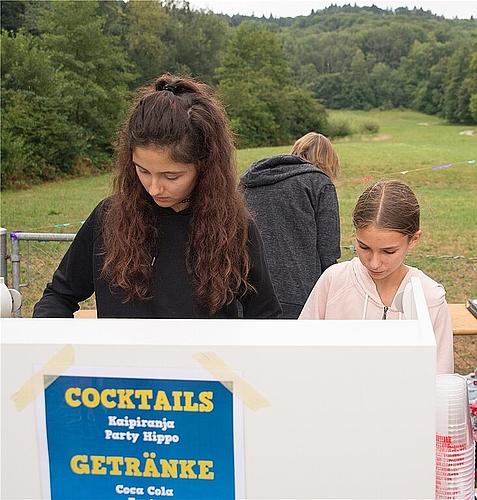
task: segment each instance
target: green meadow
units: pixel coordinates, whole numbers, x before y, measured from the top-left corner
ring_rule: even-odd
[[[477,130],[469,130],[464,126],[451,126],[437,118],[409,111],[384,111],[352,112],[340,111],[330,112],[331,119],[348,122],[354,130],[360,130],[360,124],[371,121],[379,125],[379,131],[372,135],[355,134],[333,141],[340,158],[341,173],[336,185],[339,197],[342,226],[342,259],[352,259],[354,241],[351,214],[356,198],[370,182],[390,178],[404,180],[414,189],[421,203],[423,237],[417,248],[408,256],[407,263],[420,268],[445,286],[449,302],[463,302],[468,298],[477,296]],[[9,231],[75,233],[96,204],[110,193],[111,179],[109,174],[105,174],[55,182],[20,191],[2,191],[1,226]],[[53,251],[45,250],[38,244],[30,244],[28,249],[22,250],[22,260],[27,252],[30,265],[29,285],[22,290],[25,299],[22,315],[27,318],[31,313],[31,307],[38,298],[65,249],[59,246]],[[289,153],[291,146],[285,147],[246,149],[237,151],[237,161],[241,173],[255,160],[271,155]],[[41,277],[32,278],[35,267],[44,269]],[[36,257],[36,252],[42,252],[42,257]],[[9,262],[8,269],[10,279],[11,266]]]

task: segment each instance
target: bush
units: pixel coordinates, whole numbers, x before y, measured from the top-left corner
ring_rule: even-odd
[[[375,120],[355,118],[351,121],[345,117],[335,115],[329,118],[326,130],[326,135],[331,138],[340,138],[358,134],[361,135],[368,135],[377,134],[379,131],[379,123]]]
[[[326,132],[329,138],[339,138],[348,136],[354,133],[351,123],[343,118],[332,118],[328,120]]]
[[[377,134],[379,131],[379,124],[375,121],[370,120],[366,120],[359,124],[359,128],[358,130],[360,134],[367,135]]]

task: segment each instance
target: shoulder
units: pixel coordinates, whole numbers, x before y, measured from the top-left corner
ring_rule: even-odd
[[[365,274],[363,278],[363,267],[358,258],[356,257],[348,261],[343,261],[332,265],[325,270],[321,276],[320,281],[323,277],[323,281],[339,295],[343,292],[352,288],[357,288],[361,289],[366,288],[365,281]]]
[[[98,218],[102,218],[107,211],[111,208],[113,200],[114,200],[114,196],[108,196],[108,197],[101,200],[94,208],[91,213],[90,217]]]
[[[323,274],[332,277],[337,277],[342,276],[348,274],[352,272],[353,264],[353,260],[349,261],[344,261],[334,264],[326,269]]]
[[[83,223],[80,231],[83,232],[90,230],[91,231],[97,231],[102,225],[104,218],[106,212],[110,206],[111,202],[111,197],[107,197],[99,202],[95,207],[87,218]]]
[[[318,288],[325,288],[329,290],[333,290],[333,294],[338,293],[339,295],[352,284],[352,277],[353,273],[351,261],[343,261],[332,265],[325,269],[319,278],[316,284]]]
[[[446,292],[443,286],[439,283],[427,275],[419,269],[413,267],[409,267],[409,278],[414,277],[420,278],[423,290],[427,303],[429,307],[438,306],[446,302],[445,295],[446,297]]]

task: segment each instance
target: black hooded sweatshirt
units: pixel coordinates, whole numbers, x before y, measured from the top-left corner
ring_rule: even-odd
[[[186,267],[186,250],[193,207],[177,212],[170,208],[162,208],[158,206],[154,208],[160,235],[155,260],[149,264],[153,266],[153,280],[150,300],[138,300],[124,301],[124,294],[113,287],[100,276],[104,258],[102,238],[102,209],[107,200],[103,200],[93,211],[80,229],[53,276],[52,282],[48,283],[41,299],[35,305],[33,314],[35,318],[73,317],[73,313],[79,309],[79,303],[95,294],[98,318],[276,318],[280,317],[281,309],[273,288],[265,261],[264,247],[254,221],[250,221],[248,248],[251,257],[252,267],[248,276],[256,291],[247,293],[244,297],[235,297],[233,301],[212,316],[193,299],[194,285]]]

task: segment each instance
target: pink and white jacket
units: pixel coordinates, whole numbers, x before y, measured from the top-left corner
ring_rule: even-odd
[[[383,319],[383,314],[388,320],[405,319],[404,315],[396,308],[395,299],[389,308],[385,307],[380,298],[374,282],[357,256],[351,260],[335,264],[326,269],[316,283],[301,312],[299,319],[371,319],[378,320]],[[408,271],[396,293],[403,291],[411,277],[419,277],[422,285],[436,339],[437,349],[437,373],[454,373],[453,342],[453,331],[451,318],[445,297],[445,291],[443,287],[417,268],[408,266]]]

